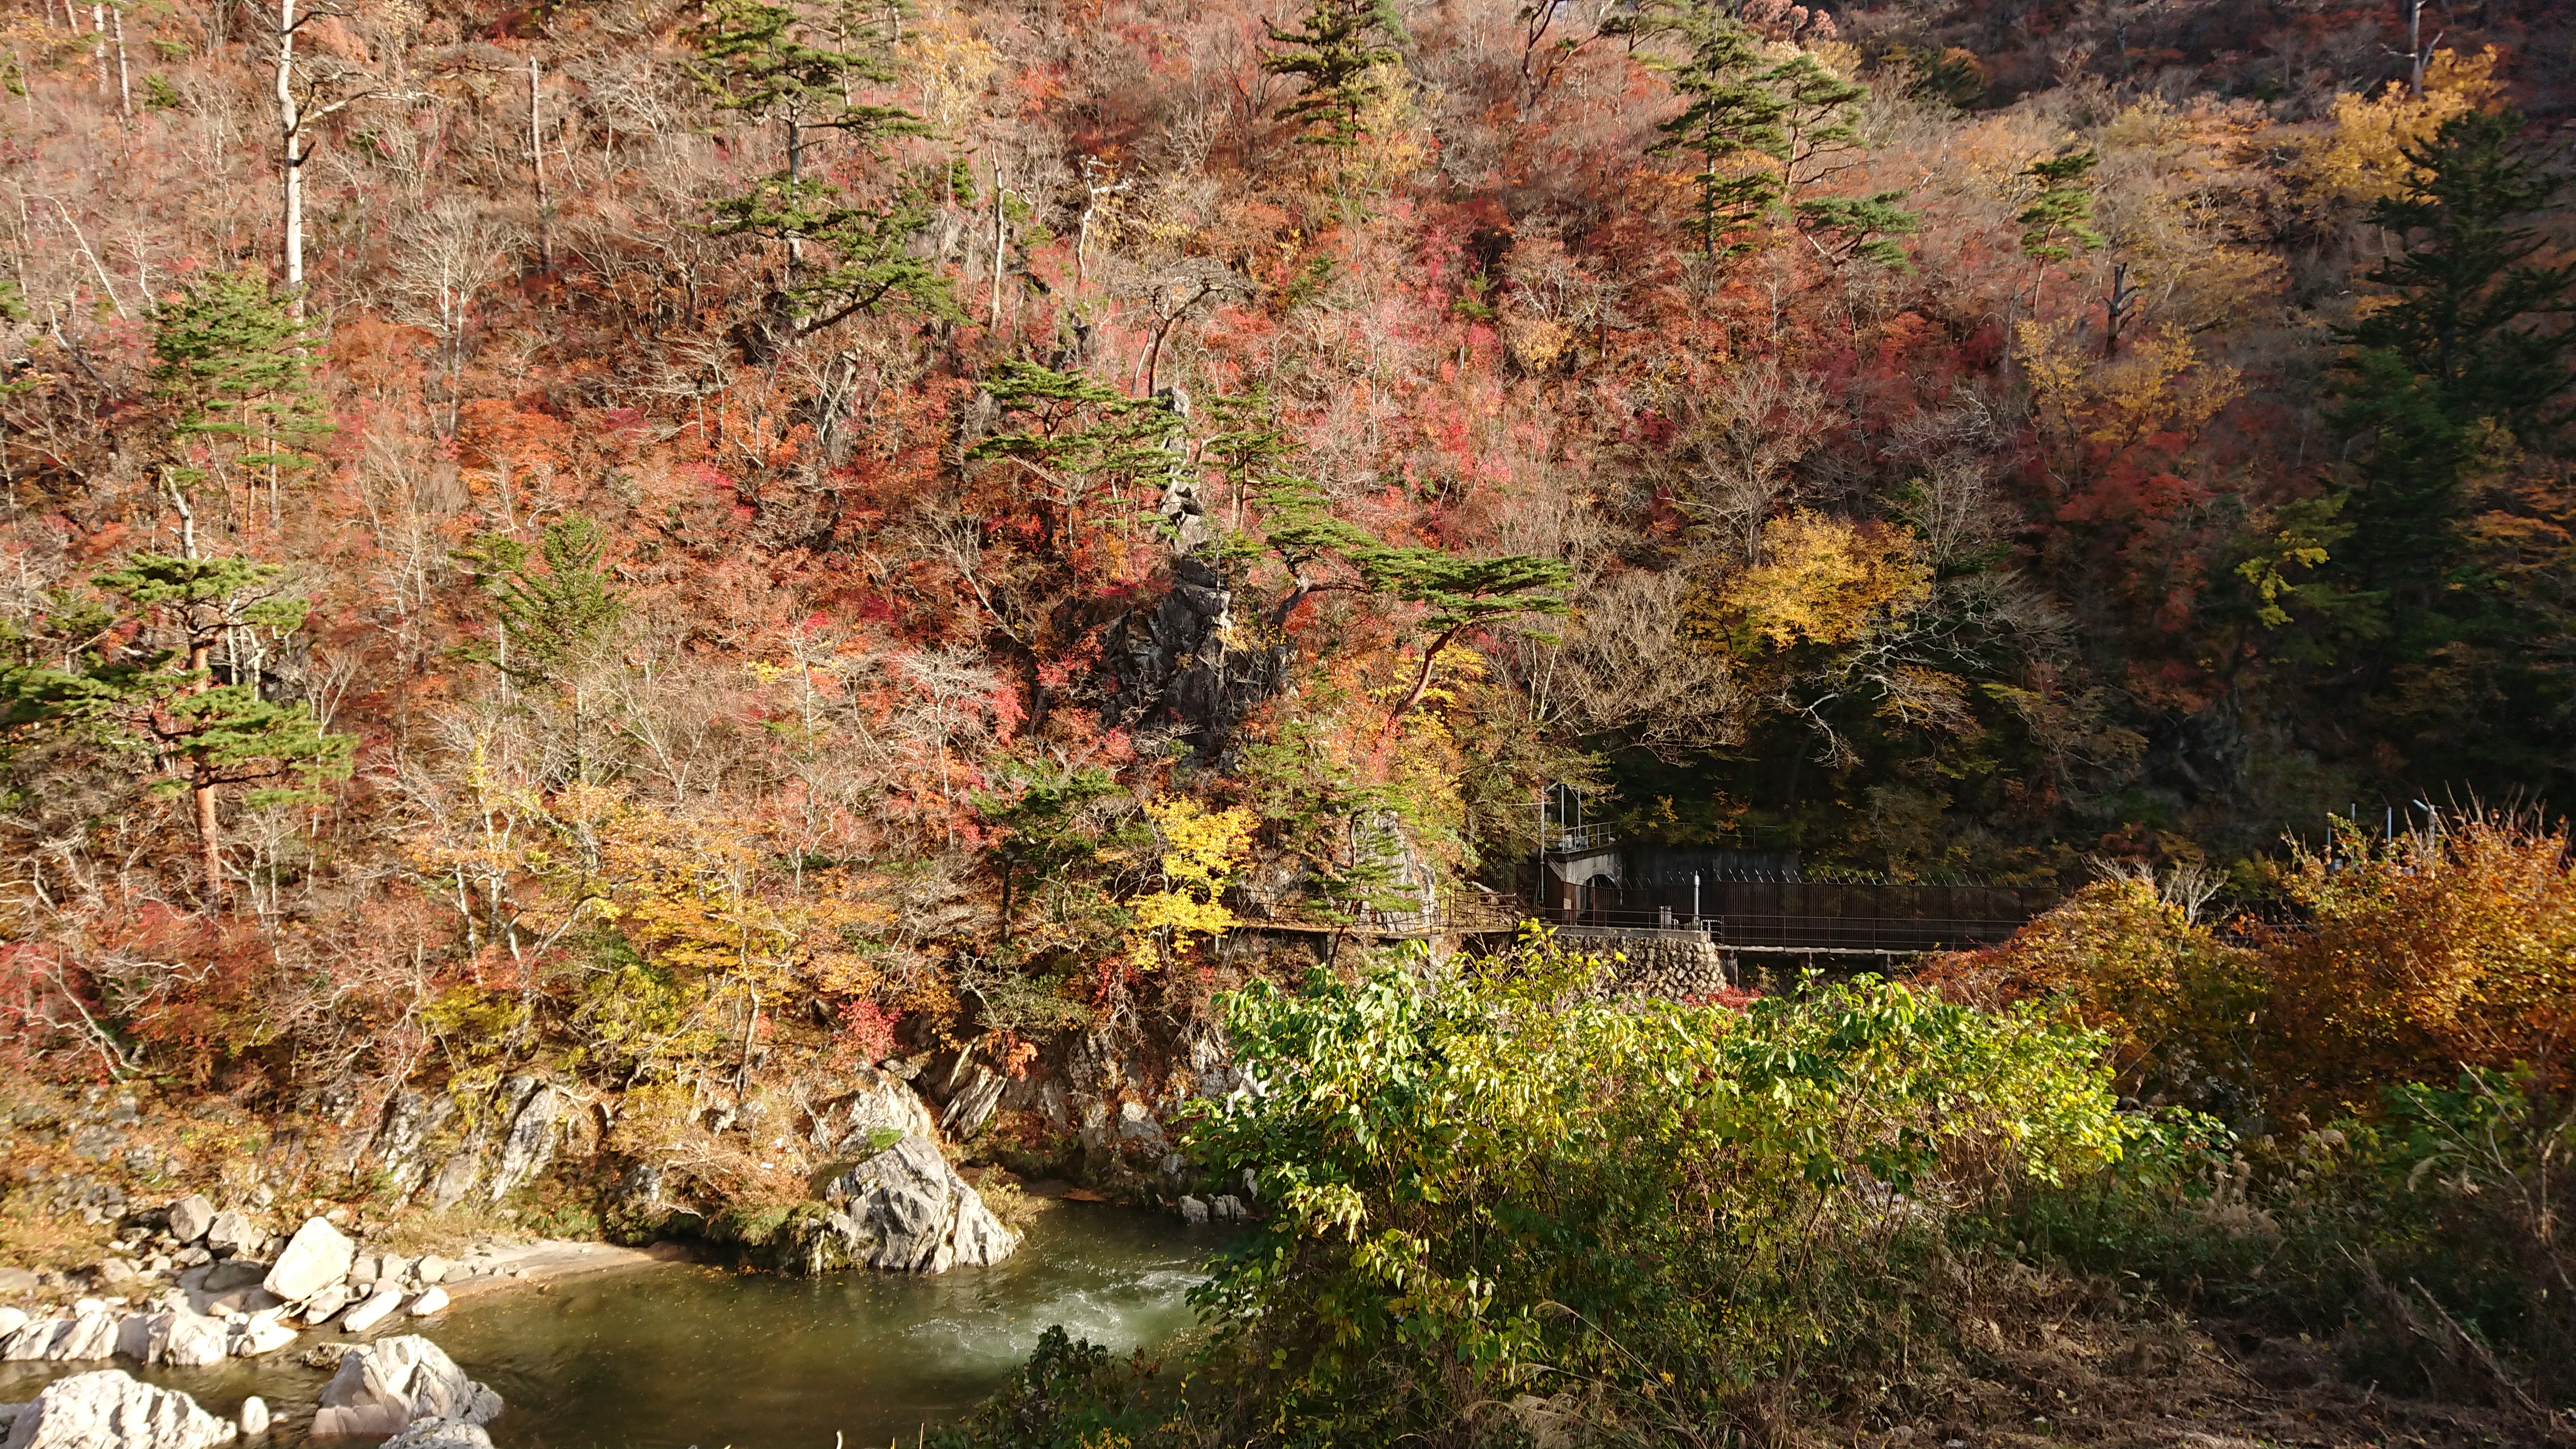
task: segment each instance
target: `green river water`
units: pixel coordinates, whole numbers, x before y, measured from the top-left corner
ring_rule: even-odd
[[[808,1280],[686,1264],[628,1269],[469,1298],[425,1325],[384,1331],[421,1331],[504,1397],[508,1411],[489,1427],[498,1449],[590,1449],[594,1446],[817,1449],[911,1443],[922,1424],[957,1417],[1004,1381],[1050,1324],[1122,1351],[1158,1343],[1193,1322],[1184,1298],[1221,1236],[1165,1216],[1068,1202],[1039,1215],[1018,1252],[998,1266],[917,1278],[860,1272]],[[326,1329],[265,1360],[194,1371],[137,1370],[131,1363],[0,1366],[0,1401],[26,1400],[50,1378],[111,1365],[194,1395],[211,1410],[232,1414],[247,1394],[259,1393],[284,1420],[267,1443],[299,1445],[326,1373],[295,1361],[308,1345],[337,1336]]]

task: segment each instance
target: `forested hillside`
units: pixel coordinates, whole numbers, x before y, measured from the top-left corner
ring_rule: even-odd
[[[2563,6],[1702,3],[838,4],[617,0],[563,5],[17,2],[6,41],[5,672],[6,1052],[51,1078],[146,1077],[289,1097],[547,1064],[625,1092],[635,1132],[741,1090],[778,1035],[853,1060],[972,1040],[1013,1064],[1065,1030],[1198,1012],[1240,918],[1331,928],[1482,886],[1525,892],[1542,789],[1575,784],[1632,839],[1801,852],[1811,876],[2078,885],[2092,857],[2221,871],[2259,898],[2285,827],[2316,835],[2327,815],[2567,795],[2576,665],[2565,125],[2576,15]]]

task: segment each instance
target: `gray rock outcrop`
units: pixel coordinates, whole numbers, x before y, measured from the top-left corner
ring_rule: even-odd
[[[430,1136],[441,1129],[456,1110],[452,1099],[444,1095],[430,1096],[402,1090],[388,1102],[380,1127],[370,1149],[397,1198],[407,1198],[422,1186],[431,1170],[424,1149]]]
[[[825,1202],[834,1210],[827,1222],[842,1238],[849,1261],[888,1271],[940,1272],[955,1266],[985,1266],[1000,1260],[1016,1248],[1018,1238],[993,1217],[972,1186],[960,1179],[928,1137],[909,1135],[833,1180],[825,1190]]]
[[[991,1119],[1009,1082],[1005,1075],[981,1064],[976,1064],[966,1069],[964,1080],[949,1099],[940,1121],[942,1129],[961,1139],[973,1136]]]
[[[479,1426],[502,1412],[502,1400],[486,1385],[472,1381],[432,1341],[414,1334],[382,1339],[343,1356],[333,1380],[323,1389],[312,1429],[313,1435],[396,1435],[420,1420],[447,1419]]]
[[[506,1098],[514,1102],[500,1155],[487,1189],[489,1200],[496,1203],[543,1171],[551,1160],[558,1140],[561,1118],[573,1099],[560,1089],[532,1078],[514,1078],[504,1085]]]
[[[239,1432],[233,1423],[205,1411],[188,1395],[139,1383],[120,1370],[100,1370],[54,1381],[20,1410],[5,1441],[5,1449],[207,1449],[233,1441]]]
[[[855,1088],[825,1103],[815,1114],[807,1143],[828,1155],[845,1158],[872,1154],[872,1136],[887,1131],[933,1138],[938,1128],[930,1108],[908,1082],[888,1072],[871,1069],[858,1073]]]

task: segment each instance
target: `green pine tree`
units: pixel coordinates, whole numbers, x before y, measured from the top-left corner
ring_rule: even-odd
[[[2386,299],[2337,333],[2348,349],[2337,373],[2331,421],[2356,447],[2346,475],[2348,536],[2336,550],[2334,570],[2349,599],[2362,606],[2346,641],[2363,690],[2413,742],[2417,757],[2455,767],[2482,787],[2519,788],[2562,766],[2566,687],[2542,660],[2566,649],[2566,628],[2528,610],[2524,598],[2490,567],[2470,522],[2491,507],[2515,507],[2502,488],[2534,458],[2562,458],[2576,403],[2576,264],[2549,263],[2543,217],[2558,205],[2564,185],[2551,156],[2521,139],[2522,117],[2510,112],[2454,117],[2428,144],[2406,152],[2421,177],[2405,194],[2378,203],[2371,218],[2398,241],[2401,250],[2363,275]]]
[[[236,477],[265,479],[275,523],[281,476],[307,468],[317,460],[310,450],[335,429],[311,376],[310,335],[259,270],[247,267],[235,271],[202,273],[189,279],[175,298],[154,308],[151,383],[173,412],[163,478],[187,516],[191,542],[194,519],[185,502],[185,490],[210,479],[228,489]]]
[[[1829,258],[1839,264],[1858,259],[1873,261],[1899,271],[1912,272],[1912,264],[1895,238],[1916,233],[1921,225],[1918,216],[1898,205],[1908,193],[1890,190],[1864,198],[1817,198],[1797,203],[1797,219],[1801,228]]]
[[[2032,163],[2023,174],[2039,183],[2038,195],[2015,219],[2026,228],[2019,244],[2043,275],[2046,264],[2067,261],[2079,251],[2104,245],[2104,237],[2092,225],[2095,201],[2090,179],[2100,160],[2097,152],[2084,148]],[[2034,282],[2034,307],[2036,311],[2038,282]]]
[[[2455,525],[2472,502],[2462,481],[2486,456],[2550,442],[2568,422],[2576,336],[2557,320],[2576,313],[2576,264],[2536,264],[2548,241],[2532,220],[2553,206],[2565,182],[2548,169],[2548,158],[2518,141],[2519,115],[2471,113],[2446,122],[2431,145],[2406,153],[2425,178],[2406,194],[2380,202],[2370,218],[2402,241],[2402,250],[2363,276],[2394,295],[2337,335],[2350,348],[2340,371],[2335,422],[2345,435],[2370,440],[2347,557],[2381,588],[2398,588],[2419,606],[2456,551]]]
[[[1669,67],[1673,89],[1686,102],[1685,109],[1659,126],[1664,139],[1653,148],[1653,154],[1695,153],[1700,159],[1696,229],[1702,255],[1717,257],[1746,249],[1747,243],[1726,244],[1725,239],[1760,219],[1782,195],[1783,183],[1776,165],[1790,156],[1790,140],[1782,125],[1788,105],[1770,83],[1754,36],[1723,6],[1698,0],[1675,11],[1668,24],[1690,47],[1685,58]]]
[[[1280,117],[1297,128],[1301,143],[1340,149],[1353,148],[1366,138],[1363,112],[1387,93],[1381,68],[1400,64],[1405,32],[1392,0],[1314,0],[1300,29],[1286,30],[1264,23],[1270,43],[1284,48],[1262,55],[1261,68],[1267,74],[1299,76],[1306,85],[1280,108]]]
[[[470,646],[465,656],[493,665],[512,678],[531,685],[557,678],[605,640],[626,612],[626,602],[610,585],[602,560],[606,540],[598,523],[583,514],[568,514],[546,528],[535,546],[499,533],[480,535],[456,554],[457,560],[493,600],[497,616],[496,637],[492,647]]]
[[[310,800],[321,782],[349,775],[356,737],[325,732],[308,706],[266,700],[256,684],[236,677],[217,684],[216,650],[258,630],[279,641],[303,627],[307,603],[283,589],[284,569],[234,558],[192,558],[146,553],[92,578],[107,600],[66,597],[52,601],[53,632],[76,642],[41,660],[26,654],[0,667],[0,723],[13,735],[37,730],[78,731],[119,755],[148,761],[161,789],[190,796],[208,905],[219,903],[226,889],[218,792],[232,786],[259,785],[248,797],[252,805]],[[178,647],[153,651],[142,642],[157,636]]]
[[[928,134],[922,119],[901,107],[861,103],[852,98],[858,85],[891,81],[890,37],[871,11],[843,0],[822,6],[762,4],[757,0],[709,0],[697,35],[698,55],[690,71],[719,107],[781,124],[783,169],[755,180],[745,192],[713,203],[711,229],[721,235],[756,235],[788,243],[788,282],[779,295],[800,333],[811,333],[898,296],[931,315],[962,321],[946,279],[907,245],[933,216],[931,179],[905,176],[875,203],[851,202],[837,185],[805,175],[806,132],[828,129],[879,157],[893,138]],[[818,271],[806,273],[803,250],[809,242],[827,254]]]

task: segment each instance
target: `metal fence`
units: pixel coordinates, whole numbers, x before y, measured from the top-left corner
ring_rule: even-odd
[[[1974,946],[2003,940],[2059,900],[2056,891],[2020,887],[1900,885],[1731,880],[1701,882],[1695,916],[1689,885],[1637,886],[1615,903],[1596,895],[1590,907],[1551,914],[1555,924],[1633,929],[1701,925],[1724,945],[1802,950],[1914,952]]]

